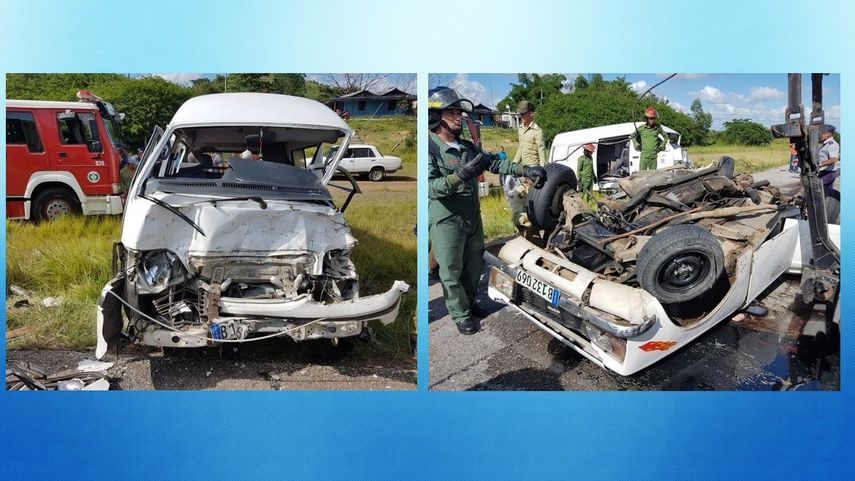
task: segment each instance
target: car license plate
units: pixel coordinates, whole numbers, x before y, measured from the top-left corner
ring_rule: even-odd
[[[552,286],[522,271],[517,271],[516,282],[530,290],[550,302],[551,305],[558,306],[560,297],[560,291]]]

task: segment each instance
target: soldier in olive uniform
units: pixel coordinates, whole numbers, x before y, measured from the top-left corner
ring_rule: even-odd
[[[578,158],[577,162],[578,190],[589,195],[592,191],[594,179],[594,171],[592,154],[596,149],[596,145],[592,143],[588,143],[583,146],[583,154]]]
[[[546,160],[543,133],[542,129],[534,121],[534,105],[528,101],[524,100],[519,102],[517,111],[520,116],[521,124],[518,131],[519,145],[513,161],[530,166],[546,166]],[[526,182],[521,182],[511,190],[508,196],[508,202],[512,211],[512,222],[521,234],[527,237],[533,234],[530,230],[532,226],[528,218],[526,210],[529,186]]]
[[[645,111],[646,123],[637,129],[631,138],[636,150],[640,150],[641,158],[640,170],[653,170],[657,169],[657,156],[658,152],[663,151],[668,142],[668,138],[661,125],[657,123],[658,115],[656,109],[652,107],[648,107]]]
[[[477,177],[486,170],[494,173],[526,177],[532,181],[537,189],[547,180],[545,170],[539,166],[525,166],[482,151],[473,143],[460,138],[463,111],[472,112],[472,102],[460,97],[456,91],[447,87],[438,87],[430,90],[428,102],[430,135],[429,140],[429,231],[433,254],[439,266],[439,274],[447,308],[461,334],[474,334],[481,328],[475,317],[483,317],[483,310],[475,303],[478,283],[483,267],[484,240],[477,183]]]

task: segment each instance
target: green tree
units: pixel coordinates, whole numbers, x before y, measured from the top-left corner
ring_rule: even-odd
[[[694,129],[692,143],[696,145],[704,145],[708,143],[708,138],[712,122],[712,115],[708,113],[704,112],[700,99],[695,99],[692,103],[690,109],[694,123]]]
[[[507,96],[497,104],[497,109],[501,111],[512,110],[516,109],[518,102],[524,100],[532,102],[537,109],[546,104],[548,99],[562,94],[562,87],[567,78],[562,74],[543,74],[545,75],[523,73],[518,75],[518,83],[511,85],[511,89]]]
[[[723,123],[724,129],[718,136],[718,140],[723,143],[743,145],[766,145],[770,143],[772,139],[771,131],[759,123],[754,122],[749,119],[736,119]]]
[[[574,92],[552,97],[536,114],[537,123],[543,128],[545,138],[549,143],[557,133],[633,121],[641,123],[643,110],[649,106],[656,108],[660,115],[660,123],[674,129],[684,135],[684,144],[691,145],[693,139],[685,136],[687,132],[692,131],[694,124],[689,116],[676,110],[666,102],[651,96],[647,96],[639,102],[639,94],[632,90],[630,84],[622,77],[609,81],[604,80],[600,74],[593,74],[589,80],[580,75],[574,82]]]
[[[272,93],[303,96],[305,92],[305,74],[247,73],[236,73],[228,76],[225,80],[228,92],[253,92]]]

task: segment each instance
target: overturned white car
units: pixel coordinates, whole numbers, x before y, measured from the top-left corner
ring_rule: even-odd
[[[829,256],[839,256],[839,228],[825,230],[824,215],[812,223],[802,218],[797,202],[766,182],[757,182],[748,174],[734,176],[734,160],[723,156],[719,164],[699,169],[676,167],[655,171],[643,171],[619,180],[621,192],[600,202],[598,211],[592,211],[574,191],[553,190],[558,198],[542,205],[559,204],[558,213],[532,212],[536,202],[529,203],[529,218],[546,228],[547,240],[536,245],[521,236],[489,247],[484,257],[490,266],[488,297],[511,306],[535,324],[595,363],[624,376],[636,373],[671,354],[751,302],[783,273],[816,265],[810,248],[817,243],[808,228],[822,227],[819,238],[828,246]],[[839,264],[830,259],[831,268],[816,270],[804,299],[826,302],[839,323],[838,294]],[[567,167],[551,163],[546,169],[552,179],[562,178],[556,172]]]
[[[383,294],[360,297],[358,276],[349,255],[357,243],[341,214],[358,188],[351,178],[350,195],[339,210],[327,187],[347,148],[342,148],[326,163],[323,155],[336,143],[346,147],[353,133],[344,121],[328,108],[313,100],[274,94],[237,93],[201,96],[191,99],[178,110],[165,130],[155,129],[128,193],[120,241],[114,245],[114,277],[103,290],[98,308],[96,357],[101,357],[122,332],[145,345],[172,347],[201,347],[285,335],[298,340],[357,336],[371,319],[387,324],[396,320],[401,295],[409,289],[406,283],[398,280]]]

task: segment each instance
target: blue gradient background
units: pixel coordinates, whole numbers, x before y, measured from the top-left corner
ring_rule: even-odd
[[[427,322],[419,325],[419,392],[198,392],[0,393],[0,478],[166,479],[276,476],[285,479],[454,479],[477,478],[510,479],[553,477],[663,479],[851,479],[853,394],[847,378],[852,362],[852,325],[848,321],[853,286],[848,247],[844,249],[842,391],[835,393],[614,393],[427,393]],[[629,2],[503,1],[484,2],[438,1],[423,5],[388,1],[257,2],[70,2],[2,1],[0,37],[0,72],[418,72],[420,98],[426,98],[428,72],[841,72],[842,141],[855,136],[850,112],[855,112],[853,32],[854,4],[827,0],[816,7],[806,1]],[[426,258],[426,197],[419,196],[420,320],[427,320]],[[843,241],[850,239],[853,195],[843,189]],[[419,158],[427,155],[426,130],[419,131]],[[426,191],[426,172],[422,165],[418,189]],[[426,110],[419,110],[419,125],[426,125]],[[843,180],[849,179],[844,159]]]

